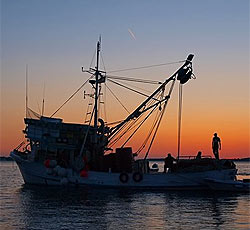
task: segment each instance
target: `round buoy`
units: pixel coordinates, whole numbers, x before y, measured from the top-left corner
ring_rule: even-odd
[[[80,176],[83,177],[88,177],[88,172],[86,170],[82,170],[80,173]]]
[[[120,181],[123,183],[127,183],[129,179],[129,177],[127,173],[121,173],[119,177]]]
[[[142,181],[143,177],[143,175],[139,172],[135,172],[133,175],[133,180],[136,182],[138,182]]]
[[[50,166],[50,160],[48,159],[44,161],[44,164],[46,168],[49,168]]]

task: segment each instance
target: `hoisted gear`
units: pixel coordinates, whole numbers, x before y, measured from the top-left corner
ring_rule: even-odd
[[[192,66],[192,62],[191,62],[194,56],[195,55],[191,54],[187,57],[187,59],[183,67],[178,70],[177,75],[177,80],[181,81],[180,82],[180,84],[185,84],[188,80],[192,78],[193,75],[194,77]]]
[[[177,80],[181,81],[180,82],[180,84],[184,84],[189,80],[192,78],[193,72],[192,72],[193,70],[191,66],[190,67],[182,68],[178,71]]]

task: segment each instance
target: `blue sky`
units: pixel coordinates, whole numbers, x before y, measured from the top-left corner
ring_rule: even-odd
[[[107,71],[117,69],[141,66],[182,60],[186,58],[189,53],[195,53],[194,66],[198,80],[187,86],[185,90],[188,99],[185,105],[195,113],[214,111],[219,114],[221,121],[227,116],[233,128],[235,119],[244,120],[244,127],[249,126],[249,0],[215,0],[205,1],[191,0],[187,1],[181,0],[129,0],[125,1],[69,0],[1,0],[1,110],[2,121],[11,114],[15,113],[11,120],[20,120],[19,124],[14,122],[13,127],[22,127],[22,117],[24,113],[25,65],[29,65],[30,102],[32,108],[37,108],[37,101],[41,102],[44,82],[46,85],[46,98],[49,102],[46,106],[46,110],[49,116],[86,78],[81,72],[81,66],[88,68],[95,49],[96,42],[101,33],[102,39],[102,53]],[[123,73],[126,75],[150,79],[163,80],[179,66],[168,66],[163,68]],[[70,108],[75,111],[79,107],[80,95]],[[73,118],[74,121],[79,122],[80,117],[76,115],[70,117],[66,115],[67,119]],[[7,131],[6,139],[10,138],[14,131]],[[235,114],[236,108],[243,117],[238,118]],[[200,110],[194,110],[194,101],[199,106]],[[217,117],[212,117],[208,122],[214,123]],[[2,124],[2,130],[8,130],[8,126]],[[134,33],[136,40],[129,33],[129,29]],[[64,116],[63,111],[59,115]]]

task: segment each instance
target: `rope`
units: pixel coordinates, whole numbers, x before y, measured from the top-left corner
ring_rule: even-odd
[[[124,136],[127,132],[132,130],[133,129],[137,126],[140,125],[141,122],[144,122],[137,119],[136,120],[132,120],[132,124],[131,122],[129,123],[124,124],[124,126],[120,128],[120,129],[114,136],[109,139],[114,141],[110,141],[110,146],[112,146]],[[148,103],[150,104],[148,105],[150,105],[154,102],[152,101]],[[155,106],[150,106],[150,110],[151,109]],[[126,129],[126,130],[123,129],[127,128]],[[158,94],[160,93],[159,91]],[[122,133],[120,132],[123,131]],[[156,94],[155,96],[157,96]],[[137,121],[137,125],[136,123]]]
[[[135,70],[149,68],[162,66],[167,65],[182,63],[186,61],[186,60],[182,61],[172,62],[157,64],[152,65],[137,67],[133,68],[123,69],[108,71],[108,73],[117,72],[127,71],[131,70]]]
[[[130,120],[129,122],[124,124],[121,128],[115,135],[110,138],[110,140],[113,140],[110,143],[111,147],[112,146],[116,143],[127,133],[132,130],[137,126],[140,125],[140,121],[139,123],[138,120]]]
[[[119,80],[130,81],[142,83],[152,84],[156,84],[158,85],[163,83],[159,81],[150,80],[146,80],[138,78],[127,77],[117,76],[111,75],[107,75],[107,78],[115,79]]]
[[[147,157],[151,148],[155,138],[161,122],[163,115],[165,111],[168,100],[167,100],[164,105],[164,107],[161,113],[160,114],[160,115],[157,126],[156,127],[154,134],[151,141],[148,149],[146,154],[144,158],[145,161]]]
[[[129,115],[130,113],[128,110],[122,103],[119,99],[112,91],[106,84],[105,82],[105,85],[107,88],[115,98],[126,111]]]
[[[178,139],[177,150],[177,159],[179,160],[180,153],[180,149],[181,135],[181,127],[182,111],[182,99],[183,95],[182,84],[179,84],[179,103],[178,107],[179,105],[178,110],[178,137],[177,141]]]
[[[148,135],[145,139],[141,146],[139,147],[137,151],[136,152],[138,156],[145,147],[147,143],[153,132],[161,113],[159,111],[161,110],[158,110],[158,111],[155,117],[154,122],[153,122],[150,130]],[[164,89],[161,94],[161,98],[162,98],[164,94],[164,90],[166,89]],[[170,90],[172,91],[171,88]],[[161,105],[160,106],[161,108]]]
[[[105,73],[106,71],[106,70],[103,57],[102,54],[102,52],[100,52],[101,59],[103,66]]]
[[[169,100],[174,87],[175,81],[175,79],[174,79],[170,87],[169,92],[167,96],[167,100],[165,101],[164,106],[161,113],[159,114],[159,118],[158,123],[155,130],[154,134],[152,138],[149,146],[145,156],[144,159],[145,161],[148,156],[149,152],[151,148],[155,138],[160,125],[162,119],[167,106],[167,104]]]
[[[135,89],[141,92],[147,93],[148,94],[152,94],[152,91],[147,90],[143,88],[136,86],[134,85],[136,84],[130,84],[127,82],[122,84],[124,84],[124,85]],[[117,81],[119,81],[118,79]]]
[[[124,147],[126,143],[130,140],[139,129],[148,118],[152,113],[153,113],[157,106],[155,106],[155,108],[153,108],[151,112],[141,121],[139,125],[134,131],[127,139],[123,144],[121,147],[122,149]]]
[[[133,89],[119,83],[109,79],[106,79],[109,81],[120,86],[132,91],[146,97],[150,97],[149,96],[145,94]]]
[[[147,136],[142,144],[135,153],[136,153],[138,156],[145,147],[150,137],[151,136],[156,124],[157,124],[157,120],[159,119],[159,114],[160,116],[159,109],[156,115],[153,123],[149,132],[148,136]]]
[[[96,47],[94,53],[95,54],[93,54],[89,68],[90,69],[93,63],[94,58],[96,53]]]
[[[93,108],[91,115],[91,117],[89,121],[89,126],[88,124],[87,132],[85,134],[84,140],[82,144],[79,156],[82,157],[84,148],[87,140],[88,134],[90,129],[91,123],[93,117],[94,111],[96,109]]]
[[[106,98],[107,92],[106,91],[107,87],[105,82],[104,93],[104,117],[106,122],[108,120],[107,117],[106,104],[106,100],[107,102]]]
[[[92,74],[91,77],[86,80],[72,95],[57,109],[50,117],[51,119],[62,107],[76,95],[83,87],[93,76]]]
[[[93,97],[89,96],[88,106],[87,107],[87,111],[85,116],[85,120],[84,123],[87,123],[88,119],[88,116],[90,112],[89,112],[91,108],[92,103],[93,105],[93,99],[94,101]],[[92,88],[92,93],[91,91],[90,95],[93,94],[94,88]]]
[[[120,120],[118,121],[117,121],[106,123],[107,126],[109,126],[113,125],[118,124],[124,121],[125,120]]]

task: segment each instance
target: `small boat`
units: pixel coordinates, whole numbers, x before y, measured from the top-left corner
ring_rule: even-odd
[[[53,117],[60,108],[49,117],[37,114],[26,105],[26,117],[24,121],[27,127],[23,130],[25,140],[9,154],[17,163],[25,183],[32,184],[54,186],[60,185],[77,186],[93,186],[119,188],[142,188],[176,190],[197,189],[207,189],[204,179],[209,178],[213,180],[228,181],[233,181],[237,172],[235,165],[232,161],[216,160],[211,158],[191,159],[182,159],[179,153],[179,144],[177,158],[172,167],[166,173],[158,171],[158,167],[154,167],[150,170],[148,158],[164,113],[176,82],[179,82],[179,89],[194,76],[192,65],[193,54],[188,55],[181,67],[163,82],[113,76],[99,69],[100,41],[97,41],[96,67],[83,71],[92,75],[76,92],[80,90],[85,83],[90,83],[94,92],[90,94],[84,93],[84,97],[88,96],[94,100],[88,106],[92,108],[87,113],[88,118],[84,124],[65,123],[62,119]],[[132,91],[146,97],[128,116],[117,122],[108,124],[100,115],[99,111],[101,103],[102,85],[108,80],[121,87],[123,85],[114,80],[123,80],[158,84],[156,90],[149,96],[134,89]],[[151,120],[152,124],[147,127],[152,127],[148,133],[143,132],[141,147],[136,151],[129,145],[130,141],[153,113],[156,117]],[[145,154],[143,159],[137,157],[143,150]],[[117,144],[124,137],[123,143]],[[125,89],[132,89],[125,85]],[[113,151],[113,146],[117,147]]]
[[[207,184],[210,189],[218,191],[224,191],[241,192],[250,192],[250,181],[249,179],[237,180],[227,180],[209,179],[204,179],[205,183]]]

